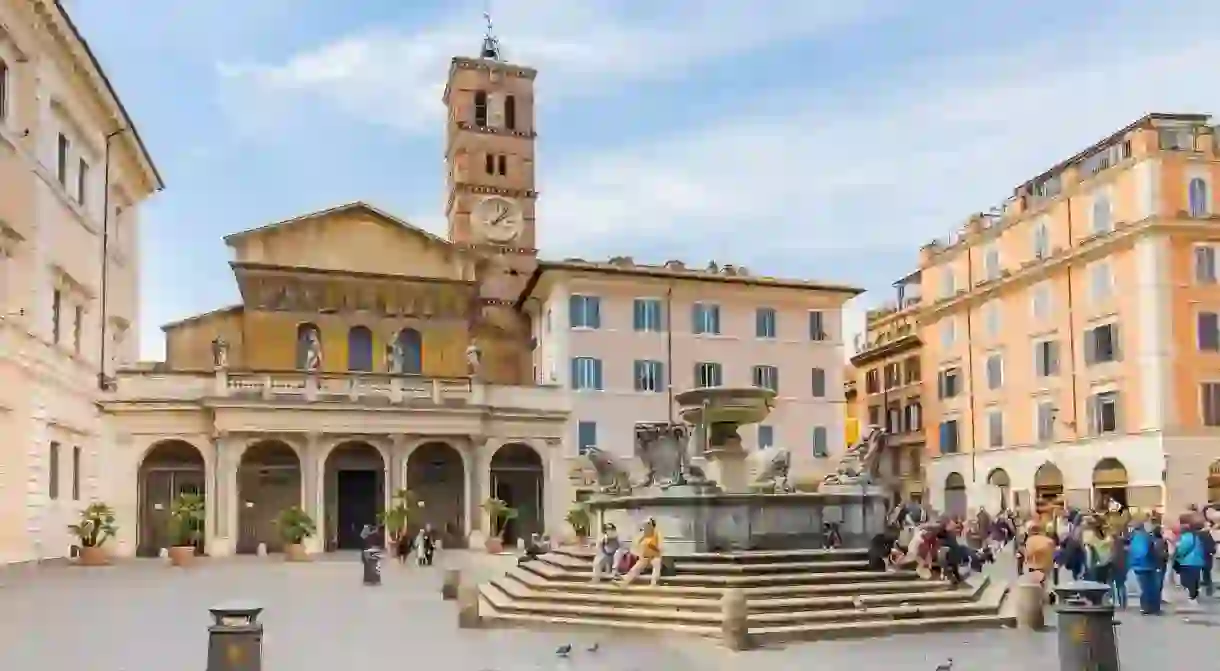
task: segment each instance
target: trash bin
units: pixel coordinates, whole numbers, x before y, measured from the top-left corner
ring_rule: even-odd
[[[1061,671],[1119,671],[1119,664],[1115,632],[1114,609],[1111,586],[1091,581],[1077,581],[1065,584],[1055,589],[1058,620],[1058,649]]]
[[[363,584],[370,586],[379,586],[381,583],[381,566],[382,552],[376,548],[371,548],[363,551],[361,554],[363,569]]]
[[[232,603],[209,608],[214,623],[209,626],[209,636],[206,671],[261,671],[262,636],[263,626],[257,621],[263,607],[247,603]]]

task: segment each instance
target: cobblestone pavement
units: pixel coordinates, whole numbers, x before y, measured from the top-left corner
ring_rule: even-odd
[[[670,671],[736,669],[767,671],[862,663],[892,671],[931,671],[948,657],[955,658],[954,671],[1027,671],[1031,663],[1055,668],[1055,634],[1000,630],[893,637],[879,645],[876,640],[809,643],[734,655],[709,643],[681,637],[625,636],[515,630],[459,631],[453,604],[440,601],[439,586],[444,562],[483,577],[503,570],[506,559],[454,551],[433,568],[387,566],[382,588],[363,588],[355,555],[339,555],[308,564],[286,565],[275,557],[204,561],[189,570],[170,569],[157,560],[127,562],[107,568],[46,567],[0,573],[0,669],[22,671],[155,671],[204,668],[209,606],[233,599],[254,600],[265,606],[265,671],[324,671],[418,665],[421,658],[455,671],[516,671],[556,669],[629,671],[647,669]],[[1148,618],[1124,612],[1119,630],[1124,665],[1132,667],[1178,661],[1187,669],[1203,646],[1213,646],[1220,629],[1220,607],[1212,603],[1202,613]],[[561,643],[573,643],[573,658],[559,661],[552,652]],[[585,652],[595,640],[601,644],[598,653]]]

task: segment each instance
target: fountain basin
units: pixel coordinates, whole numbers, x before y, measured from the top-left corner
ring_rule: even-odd
[[[690,390],[677,395],[674,400],[681,406],[680,417],[686,422],[695,426],[721,424],[752,424],[762,422],[771,412],[776,394],[772,390],[750,387],[735,388],[731,387],[709,387]]]
[[[825,522],[839,523],[844,548],[865,548],[875,534],[883,531],[888,511],[885,492],[880,487],[843,487],[832,493],[796,493],[774,494],[744,493],[701,493],[693,488],[681,487],[617,497],[594,498],[586,502],[598,525],[613,522],[624,539],[632,537],[646,519],[655,519],[661,537],[663,552],[668,556],[681,556],[695,553],[808,549],[823,547]]]

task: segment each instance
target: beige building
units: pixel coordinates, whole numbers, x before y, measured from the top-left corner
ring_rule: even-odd
[[[932,504],[956,513],[975,506],[1067,504],[1084,507],[1114,498],[1142,508],[1164,504],[1171,510],[1206,501],[1220,454],[1220,297],[1216,260],[1220,237],[1215,190],[1220,173],[1217,135],[1206,116],[1155,113],[1136,121],[1018,187],[1006,202],[989,213],[973,216],[955,237],[924,246],[921,261],[923,306],[918,314],[924,353],[925,425],[929,447],[928,481]]]
[[[449,231],[442,239],[362,202],[340,206],[228,236],[242,303],[165,326],[167,361],[125,369],[105,406],[116,427],[118,445],[108,494],[120,517],[119,554],[153,554],[168,543],[166,517],[172,499],[183,491],[204,492],[209,516],[203,549],[214,555],[281,547],[273,522],[282,510],[298,504],[314,517],[321,531],[308,548],[313,552],[359,545],[358,531],[390,503],[393,492],[408,487],[421,500],[420,520],[434,524],[450,548],[476,541],[488,527],[479,505],[493,495],[517,509],[507,541],[538,531],[563,531],[565,512],[590,480],[580,447],[595,445],[631,458],[634,422],[666,419],[670,406],[670,370],[676,387],[726,384],[778,386],[782,405],[762,440],[790,446],[800,468],[813,473],[842,442],[842,419],[832,408],[841,398],[840,307],[858,289],[752,276],[740,267],[688,269],[676,262],[653,268],[619,258],[606,263],[538,261],[536,229],[534,70],[498,60],[494,39],[487,41],[481,58],[453,58],[445,93]]]
[[[96,405],[115,366],[134,361],[138,353],[138,205],[162,184],[132,123],[96,59],[62,7],[51,0],[5,0],[0,3],[0,434],[6,438],[0,453],[0,564],[66,554],[71,541],[66,528],[87,501],[104,494],[114,446]]]

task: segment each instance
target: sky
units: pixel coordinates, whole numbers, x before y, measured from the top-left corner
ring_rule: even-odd
[[[239,301],[222,236],[348,201],[364,200],[443,236],[443,110],[440,99],[450,57],[477,55],[489,6],[507,60],[537,68],[539,243],[544,258],[630,256],[649,263],[677,257],[697,266],[710,260],[747,266],[753,273],[848,283],[869,291],[848,305],[847,337],[863,328],[863,310],[893,298],[892,281],[916,267],[919,246],[960,227],[971,213],[998,205],[1021,183],[1148,112],[1220,112],[1219,3],[1212,0],[1023,1],[915,0],[582,0],[256,0],[67,0],[67,5],[119,91],[168,185],[142,207],[142,357],[163,357],[161,324]]]

